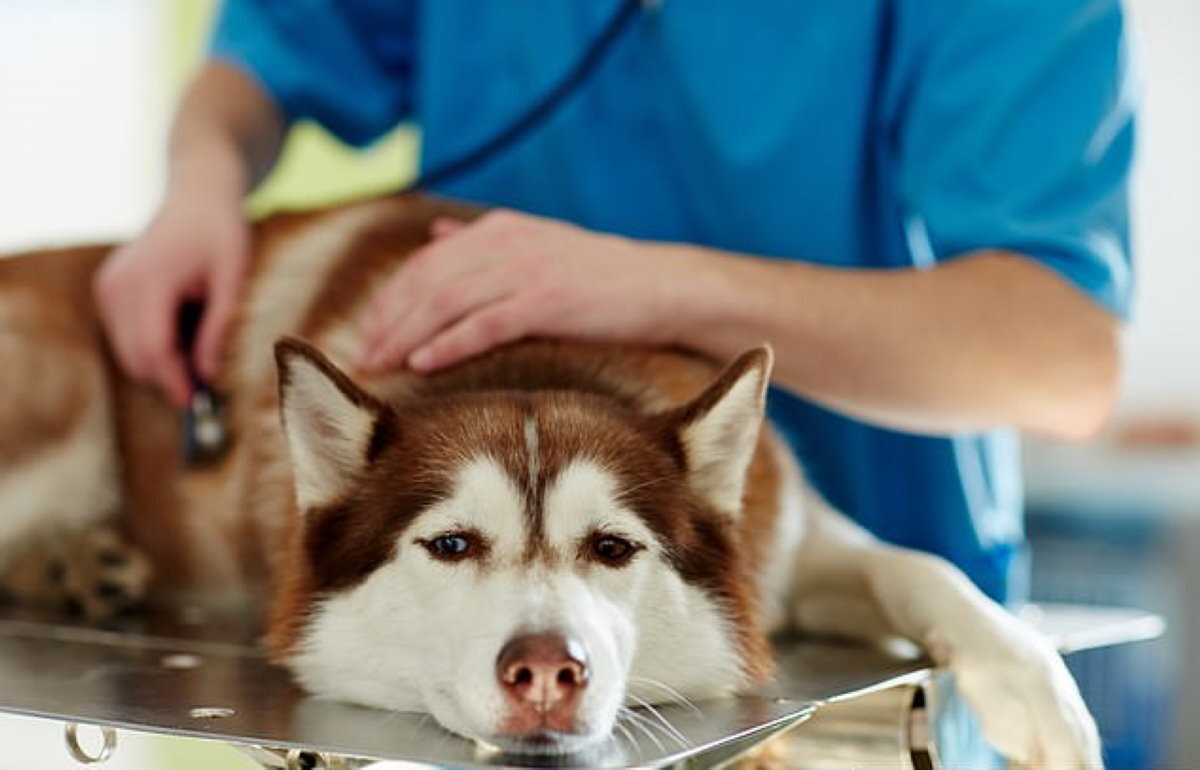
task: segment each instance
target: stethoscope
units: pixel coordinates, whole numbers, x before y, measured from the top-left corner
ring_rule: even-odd
[[[555,85],[502,128],[473,148],[420,174],[400,189],[397,194],[432,189],[476,169],[500,155],[511,146],[530,134],[556,112],[564,101],[577,92],[588,81],[616,43],[632,25],[640,8],[657,7],[658,3],[645,0],[622,0],[619,6],[574,64]]]
[[[658,9],[662,0],[621,0],[619,5],[574,64],[550,89],[498,130],[474,147],[449,160],[422,172],[394,193],[400,195],[436,188],[483,166],[535,131],[590,79],[618,41],[632,26],[640,11]],[[221,399],[201,380],[191,363],[191,352],[203,307],[191,302],[181,309],[179,337],[192,386],[192,395],[184,415],[182,452],[184,461],[189,466],[202,465],[220,458],[228,447],[230,436]]]

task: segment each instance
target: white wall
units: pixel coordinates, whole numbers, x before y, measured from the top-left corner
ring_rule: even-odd
[[[1200,419],[1200,0],[1128,0],[1140,44],[1145,94],[1141,131],[1139,172],[1135,184],[1135,245],[1140,285],[1135,320],[1127,339],[1127,378],[1120,411],[1125,416],[1183,411]]]
[[[150,209],[158,184],[164,112],[158,60],[164,5],[156,0],[0,0],[0,251],[28,246],[109,239],[136,231]]]

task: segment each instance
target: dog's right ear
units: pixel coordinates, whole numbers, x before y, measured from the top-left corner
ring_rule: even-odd
[[[372,461],[384,442],[393,434],[392,415],[387,406],[361,388],[310,344],[294,338],[283,338],[275,344],[282,421],[292,461],[298,503],[302,511],[330,504],[344,495],[358,476]]]

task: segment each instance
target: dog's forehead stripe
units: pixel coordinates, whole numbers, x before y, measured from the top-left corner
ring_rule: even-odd
[[[527,477],[528,489],[534,493],[538,489],[540,468],[539,445],[538,427],[536,415],[531,413],[526,416],[524,423],[524,434],[527,459]],[[536,494],[530,497],[536,498]]]

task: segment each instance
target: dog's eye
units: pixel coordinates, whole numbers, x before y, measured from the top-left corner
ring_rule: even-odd
[[[445,561],[455,561],[471,557],[478,549],[477,537],[467,533],[454,533],[439,536],[428,540],[419,541],[434,558]]]
[[[596,533],[590,540],[589,551],[594,558],[608,566],[616,567],[624,565],[631,559],[640,547],[628,540],[614,535]]]

